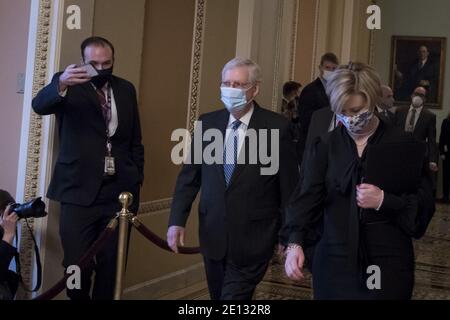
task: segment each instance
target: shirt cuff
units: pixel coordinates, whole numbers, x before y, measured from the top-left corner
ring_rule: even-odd
[[[382,189],[382,196],[379,206],[374,210],[379,211],[380,211],[381,208],[383,204],[384,200],[384,192]]]
[[[67,89],[63,91],[59,91],[59,93],[60,97],[65,97],[67,94],[68,89]]]

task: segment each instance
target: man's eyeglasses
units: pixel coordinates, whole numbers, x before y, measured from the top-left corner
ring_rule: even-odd
[[[252,84],[253,83],[247,82],[248,83],[233,82],[227,81],[223,81],[222,83],[221,81],[221,86],[224,87],[230,88],[245,89],[250,89]]]

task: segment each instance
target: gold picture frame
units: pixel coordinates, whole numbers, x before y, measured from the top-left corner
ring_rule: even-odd
[[[425,106],[434,109],[442,109],[443,105],[443,95],[445,71],[446,51],[446,47],[447,39],[443,37],[402,36],[392,36],[392,43],[390,72],[390,84],[394,92],[395,101],[399,105],[408,105],[411,101],[411,95],[416,87],[421,86],[427,88],[427,101]]]

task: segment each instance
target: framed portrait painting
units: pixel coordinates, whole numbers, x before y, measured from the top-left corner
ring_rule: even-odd
[[[411,96],[415,88],[421,86],[427,90],[427,96],[426,107],[442,110],[446,54],[446,38],[438,37],[395,36],[392,36],[392,43],[390,83],[393,90],[395,99],[398,105],[411,104]]]

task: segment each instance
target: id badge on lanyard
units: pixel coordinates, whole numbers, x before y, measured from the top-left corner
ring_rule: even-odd
[[[115,159],[112,155],[112,145],[109,134],[109,129],[106,130],[107,140],[106,146],[107,154],[105,157],[104,168],[104,175],[107,176],[114,176],[116,173],[115,163]],[[111,106],[111,95],[108,87],[108,105]],[[110,123],[106,123],[107,129],[109,124]]]
[[[108,138],[107,147],[108,154],[105,156],[105,163],[104,174],[107,176],[113,176],[116,174],[115,165],[115,159],[116,158],[112,157],[111,151],[112,149],[112,145]]]

